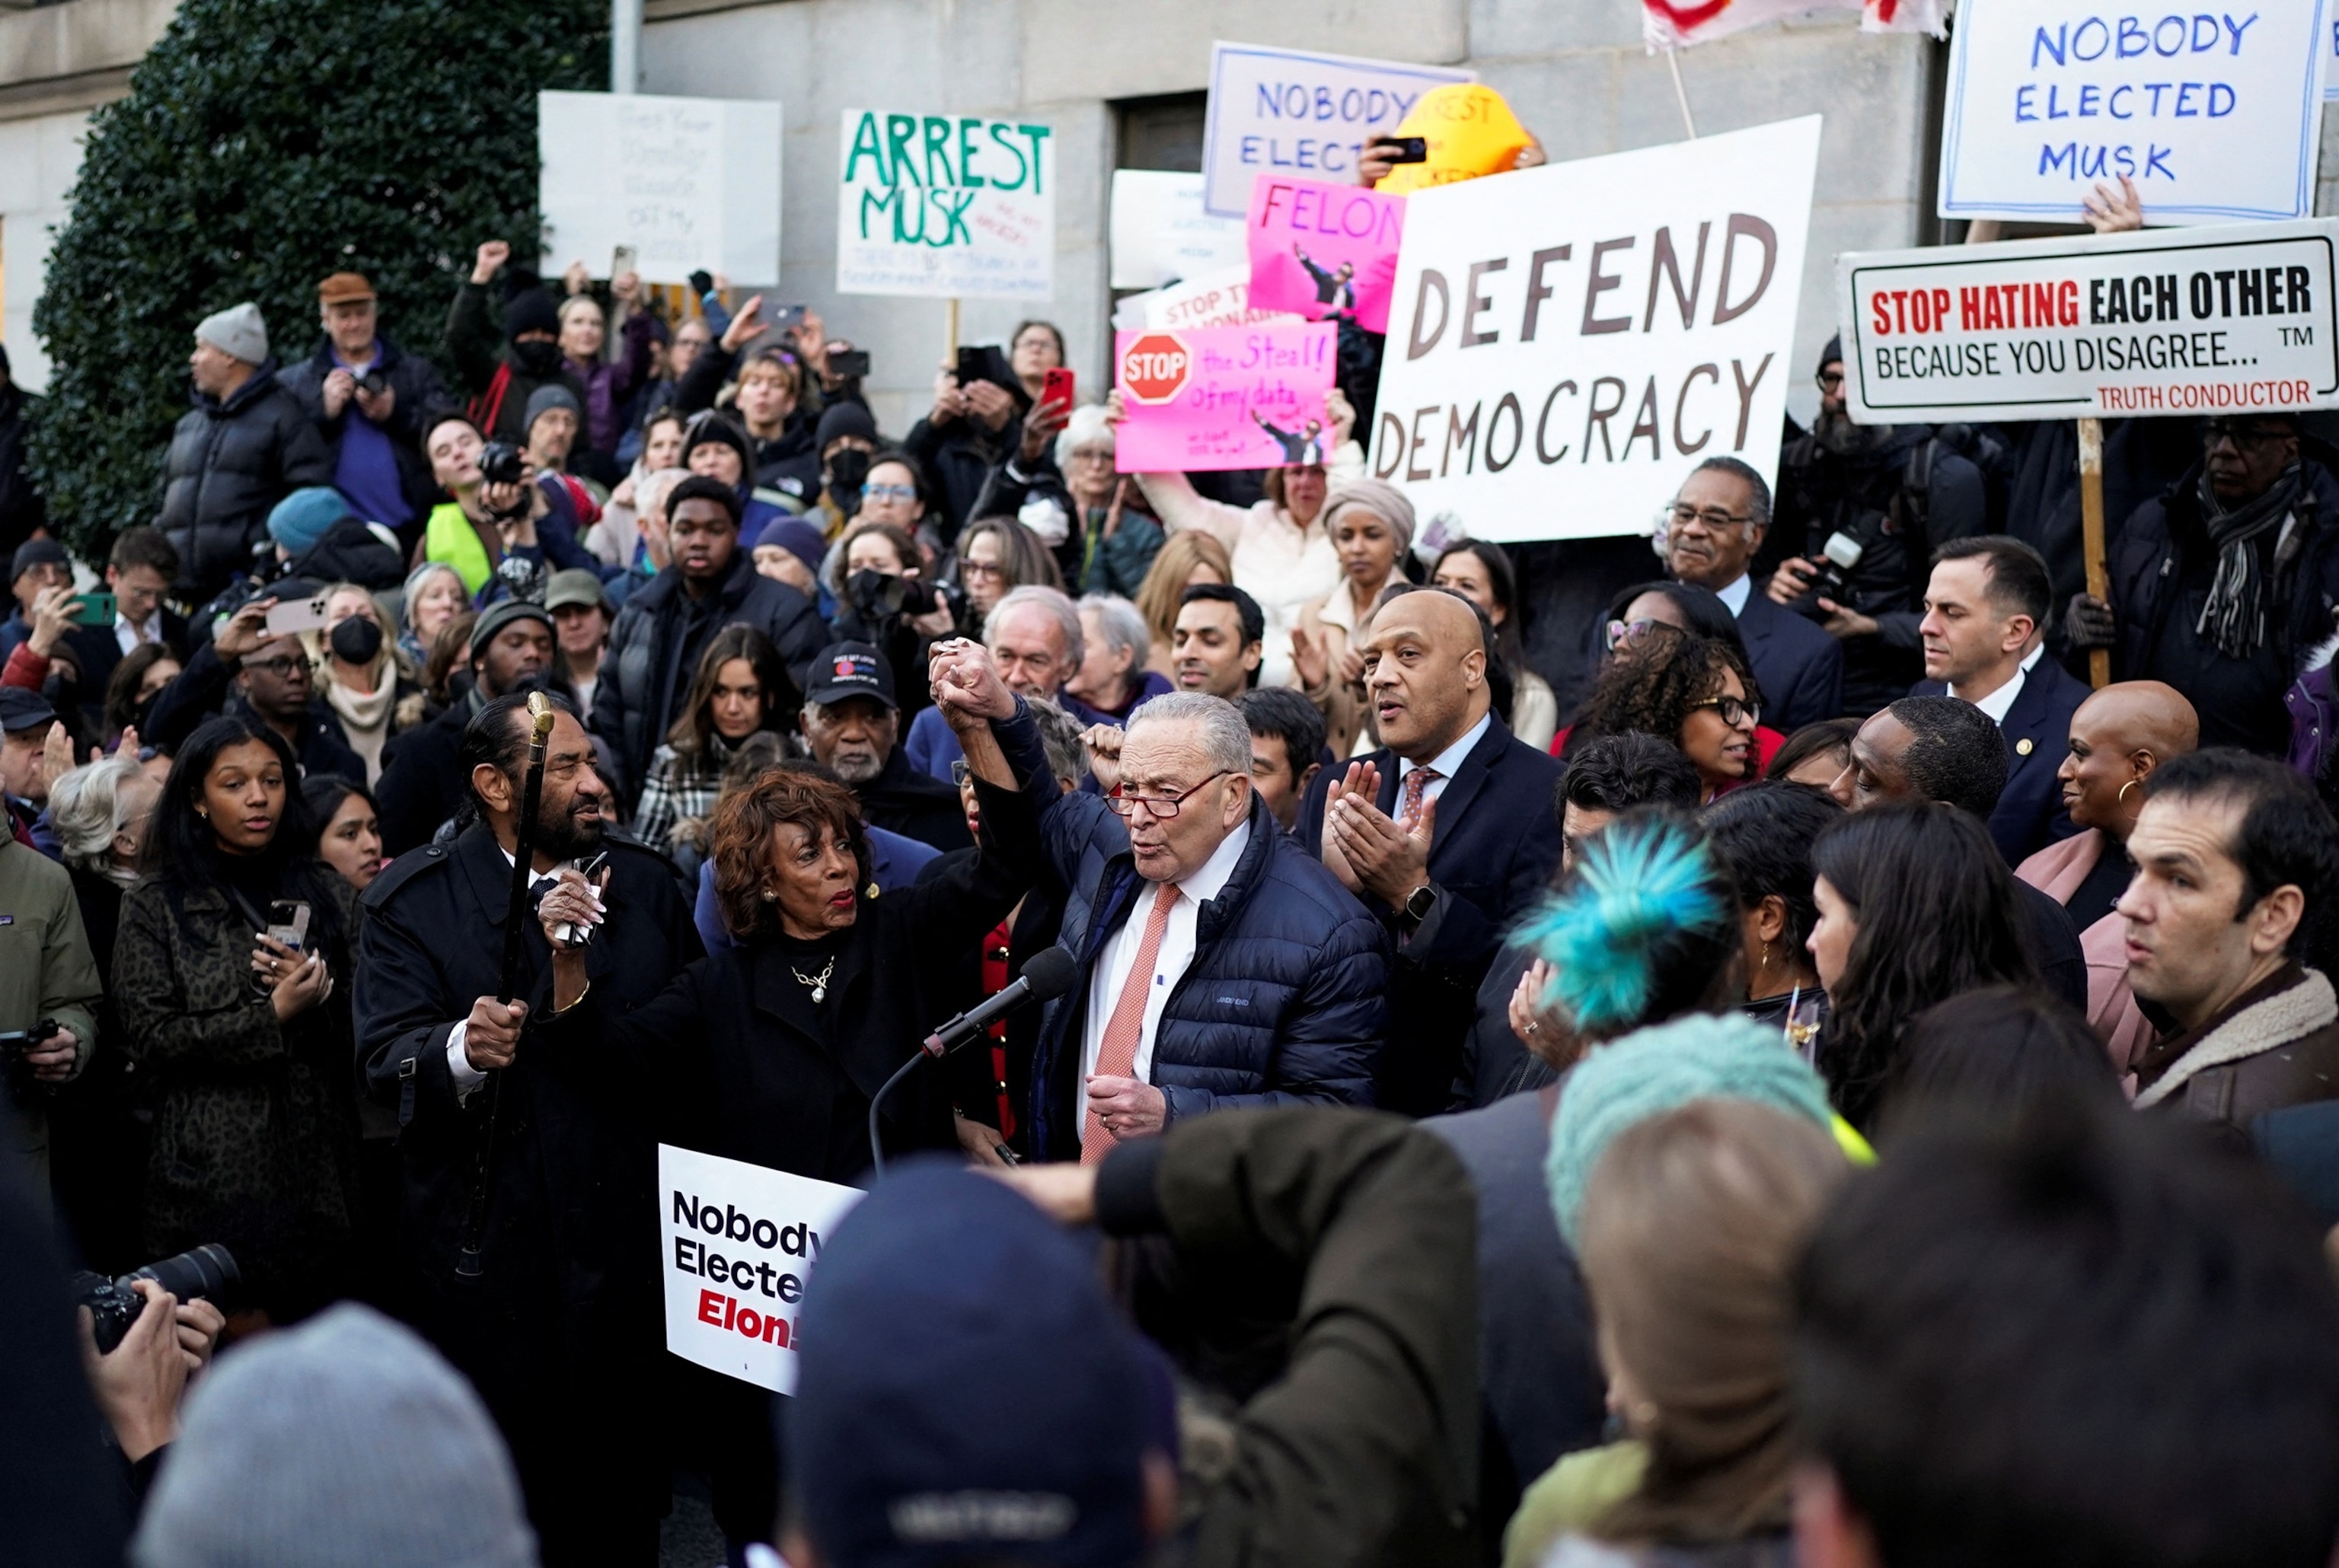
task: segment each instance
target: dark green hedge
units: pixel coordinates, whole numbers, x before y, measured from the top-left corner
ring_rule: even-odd
[[[279,359],[305,357],[319,340],[315,284],[344,267],[365,272],[381,296],[383,331],[409,350],[439,357],[443,314],[480,241],[506,237],[524,257],[539,232],[534,95],[538,89],[599,89],[607,86],[607,5],[596,0],[186,0],[163,38],[134,72],[130,94],[93,115],[84,160],[33,319],[55,367],[32,444],[32,466],[64,537],[80,553],[101,551],[119,528],[151,518],[161,499],[161,460],[173,424],[186,410],[191,328],[209,312],[248,297],[261,305]]]

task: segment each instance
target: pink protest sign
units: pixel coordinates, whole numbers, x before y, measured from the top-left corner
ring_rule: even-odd
[[[1127,413],[1116,440],[1117,468],[1123,472],[1248,469],[1329,460],[1334,441],[1324,402],[1334,380],[1336,328],[1330,323],[1291,322],[1199,330],[1122,331],[1116,338],[1116,379]]]
[[[1251,308],[1296,311],[1310,320],[1329,320],[1345,313],[1368,332],[1386,332],[1404,222],[1405,199],[1367,188],[1259,174],[1254,181],[1248,222]]]

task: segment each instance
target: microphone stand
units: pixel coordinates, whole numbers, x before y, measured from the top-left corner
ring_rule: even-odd
[[[525,922],[528,916],[534,843],[538,831],[546,749],[556,715],[548,698],[539,692],[529,695],[528,705],[531,725],[520,814],[516,833],[514,863],[499,971],[498,1000],[508,1005],[518,987],[518,971],[525,953]],[[475,1140],[473,1182],[455,1271],[459,1277],[476,1278],[482,1274],[481,1253],[487,1215],[489,1178],[499,1109],[501,1070],[488,1071],[487,1099],[483,1134]]]

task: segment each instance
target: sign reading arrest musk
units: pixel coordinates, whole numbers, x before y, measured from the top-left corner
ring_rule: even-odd
[[[1840,256],[1837,277],[1852,419],[1873,423],[2032,419],[2339,407],[2339,321],[2334,308],[2334,250],[2339,250],[2339,221],[2321,219]]]
[[[860,1190],[663,1144],[659,1149],[662,1261],[667,1349],[712,1370],[784,1394],[793,1394],[797,1374],[795,1320],[825,1238],[862,1194]]]
[[[1444,514],[1472,537],[1499,541],[1611,536],[1644,532],[1650,514],[1702,460],[1734,456],[1769,477],[1776,465],[1819,143],[1818,115],[1687,143],[1557,164],[1426,190],[1409,196],[1369,459],[1374,475],[1403,485],[1424,517]]]

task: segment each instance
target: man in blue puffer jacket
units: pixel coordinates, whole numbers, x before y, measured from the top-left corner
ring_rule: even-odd
[[[1318,862],[1286,836],[1251,788],[1249,727],[1233,705],[1203,693],[1160,695],[1135,710],[1125,731],[1091,730],[1091,763],[1104,794],[1069,794],[1049,806],[1041,828],[1066,900],[1060,941],[1081,961],[1081,983],[1048,1006],[1035,1050],[1026,1139],[1034,1158],[1095,1161],[1120,1140],[1157,1132],[1170,1122],[1231,1107],[1311,1102],[1368,1104],[1386,1036],[1388,953],[1384,930]]]

